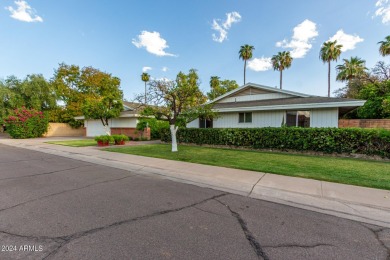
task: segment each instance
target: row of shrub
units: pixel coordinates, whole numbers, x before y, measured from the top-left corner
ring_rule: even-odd
[[[144,141],[149,140],[145,137],[137,138],[133,138],[122,134],[120,135],[104,135],[96,136],[94,139],[95,141],[107,144],[111,143],[120,144],[123,142],[130,141],[128,140],[140,141]]]
[[[23,108],[16,109],[11,112],[10,115],[5,118],[4,119],[7,131],[11,137],[16,139],[33,138],[40,137],[47,132],[49,122],[47,114],[37,110],[33,109],[29,109],[22,107]]]
[[[211,145],[222,145],[242,147],[247,147],[255,149],[276,149],[285,150],[290,149],[300,151],[315,151],[327,153],[354,153],[380,156],[390,158],[390,131],[386,130],[351,128],[300,128],[282,127],[280,128],[272,128],[208,129],[190,129],[180,128],[177,133],[177,139],[179,143],[192,143],[200,145],[204,144]],[[171,137],[169,129],[163,129],[161,132],[161,140],[164,142],[171,142]]]

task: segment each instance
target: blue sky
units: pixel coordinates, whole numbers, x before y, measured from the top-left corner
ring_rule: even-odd
[[[135,1],[47,0],[2,0],[0,4],[0,79],[12,75],[24,78],[27,74],[40,73],[49,79],[60,62],[82,66],[91,66],[113,74],[121,79],[125,97],[130,100],[144,89],[140,76],[145,69],[154,78],[174,78],[179,71],[187,72],[191,68],[197,69],[201,79],[201,89],[205,92],[209,90],[209,76],[218,76],[222,79],[236,80],[241,86],[243,82],[243,61],[238,58],[240,45],[249,44],[255,47],[253,58],[247,69],[247,81],[270,86],[279,86],[279,73],[269,68],[269,58],[279,51],[290,50],[295,58],[291,68],[284,72],[283,89],[324,96],[327,92],[327,66],[318,59],[322,43],[332,38],[343,42],[346,49],[340,59],[358,56],[366,61],[366,66],[371,69],[378,60],[390,61],[379,55],[377,42],[390,34],[390,0],[320,0],[312,1],[298,0],[264,1],[242,0],[213,0],[209,1],[189,0],[154,1],[150,0]],[[332,92],[344,84],[332,81]],[[337,75],[333,69],[332,80]]]

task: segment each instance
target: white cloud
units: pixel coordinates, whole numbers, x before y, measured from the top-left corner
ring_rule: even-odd
[[[378,0],[375,5],[376,7],[375,16],[383,18],[382,19],[382,23],[385,24],[390,24],[390,0]]]
[[[146,66],[142,68],[142,72],[146,72],[153,69],[151,68],[153,67],[151,67]]]
[[[336,34],[329,39],[329,41],[333,41],[337,40],[337,43],[342,45],[342,52],[355,49],[357,43],[362,42],[365,40],[357,35],[351,35],[344,33],[344,32],[341,28]]]
[[[227,20],[223,21],[220,19],[213,19],[212,29],[218,32],[219,36],[215,35],[217,34],[212,34],[212,37],[214,41],[222,43],[223,41],[227,39],[228,31],[231,28],[232,24],[237,23],[241,21],[241,15],[237,12],[232,12],[230,13],[226,13],[226,19]]]
[[[318,34],[317,28],[315,23],[311,21],[306,19],[301,23],[296,26],[293,30],[293,35],[291,40],[287,40],[285,39],[276,43],[276,46],[279,47],[291,49],[291,56],[294,58],[303,58],[312,47],[311,43],[315,38]]]
[[[143,48],[143,47],[150,53],[154,54],[158,56],[177,56],[177,55],[165,52],[165,49],[169,47],[166,40],[161,37],[159,32],[154,32],[142,31],[140,35],[137,36],[138,39],[133,39],[132,42],[137,48]]]
[[[162,70],[163,72],[167,72],[168,71],[168,67],[163,67]]]
[[[26,1],[22,0],[18,1],[13,2],[16,4],[17,8],[15,9],[11,6],[6,7],[5,9],[11,12],[11,17],[17,20],[19,20],[25,22],[43,22],[43,19],[39,16],[35,14],[36,12],[35,10],[31,8]]]
[[[266,71],[272,69],[272,65],[271,58],[263,57],[259,58],[255,58],[249,61],[248,62],[248,68],[254,71],[258,71],[256,72],[262,71]]]

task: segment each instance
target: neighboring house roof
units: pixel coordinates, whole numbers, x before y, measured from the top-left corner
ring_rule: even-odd
[[[120,114],[119,118],[123,118],[142,117],[149,117],[147,116],[143,116],[140,114],[144,107],[144,105],[140,103],[131,102],[125,101],[123,101],[123,105],[124,109]],[[77,120],[83,120],[86,118],[83,116],[78,116],[74,118]]]

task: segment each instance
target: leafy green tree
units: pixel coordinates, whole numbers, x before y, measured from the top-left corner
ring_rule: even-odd
[[[82,106],[82,109],[85,119],[100,119],[108,135],[110,134],[109,119],[119,117],[120,113],[123,109],[123,94],[120,88],[120,79],[109,74],[90,67],[88,67],[83,69],[81,76],[82,80],[80,86],[81,92],[87,94],[87,97]]]
[[[280,73],[280,89],[282,89],[282,74],[283,70],[288,68],[291,66],[293,58],[291,56],[289,51],[284,51],[282,52],[278,52],[278,54],[273,56],[271,60],[274,70],[278,70]]]
[[[385,56],[390,55],[390,35],[388,36],[386,36],[384,41],[381,41],[377,43],[380,44],[379,50],[380,54],[384,57]]]
[[[246,82],[246,68],[247,60],[251,59],[253,55],[254,46],[252,46],[247,44],[242,46],[241,45],[239,52],[239,58],[243,60],[244,60],[244,86]]]
[[[358,117],[361,118],[373,119],[390,118],[390,79],[385,81],[372,83],[368,83],[360,90],[358,94],[358,98],[367,100],[364,106],[358,108],[357,113]]]
[[[336,80],[343,82],[346,81],[351,81],[351,80],[356,78],[360,78],[366,75],[368,70],[365,66],[365,60],[363,60],[357,57],[352,57],[348,60],[349,59],[343,59],[344,63],[341,65],[337,65],[336,67],[337,71],[337,75]]]
[[[330,97],[330,83],[331,61],[337,61],[340,55],[341,55],[341,51],[342,45],[338,44],[336,40],[335,41],[331,41],[325,42],[321,48],[320,53],[320,58],[323,62],[324,63],[328,63],[328,97]]]
[[[147,99],[147,83],[150,79],[150,75],[149,74],[144,72],[143,74],[142,72],[141,79],[145,84],[145,101],[144,101],[146,105]]]
[[[239,87],[239,86],[235,80],[220,80],[220,78],[216,76],[212,76],[210,79],[210,92],[206,93],[209,100],[212,100],[226,93]]]
[[[40,111],[49,111],[55,109],[57,105],[56,102],[56,96],[52,85],[41,75],[32,74],[21,80],[14,76],[10,76],[0,83],[0,121],[13,110],[17,108],[25,107],[28,109],[34,109]]]
[[[121,109],[123,109],[122,101],[123,95],[119,87],[120,83],[120,79],[109,74],[101,71],[92,67],[85,67],[81,69],[75,65],[66,65],[63,62],[55,72],[52,82],[57,94],[59,100],[63,102],[64,106],[64,110],[57,110],[59,116],[72,125],[76,126],[82,122],[74,120],[74,117],[84,114],[86,119],[100,119],[105,127],[109,129],[108,123],[110,118],[119,116]]]
[[[172,152],[178,152],[177,146],[176,135],[178,128],[178,123],[182,121],[189,122],[201,115],[205,117],[212,116],[211,106],[201,106],[206,102],[207,98],[201,91],[199,87],[200,83],[198,74],[195,69],[191,69],[188,74],[181,72],[179,72],[175,80],[170,81],[166,80],[153,80],[149,83],[148,104],[144,110],[148,112],[149,115],[153,115],[158,119],[166,120],[169,122],[172,139]],[[143,95],[139,95],[137,99],[143,99]]]
[[[82,72],[79,66],[75,65],[68,65],[62,62],[55,71],[54,75],[51,81],[55,90],[58,100],[63,104],[62,107],[52,112],[52,119],[59,122],[68,123],[73,127],[79,127],[83,125],[83,121],[75,120],[74,117],[82,115],[82,106],[88,95],[81,91],[80,86],[82,80],[81,76]]]

